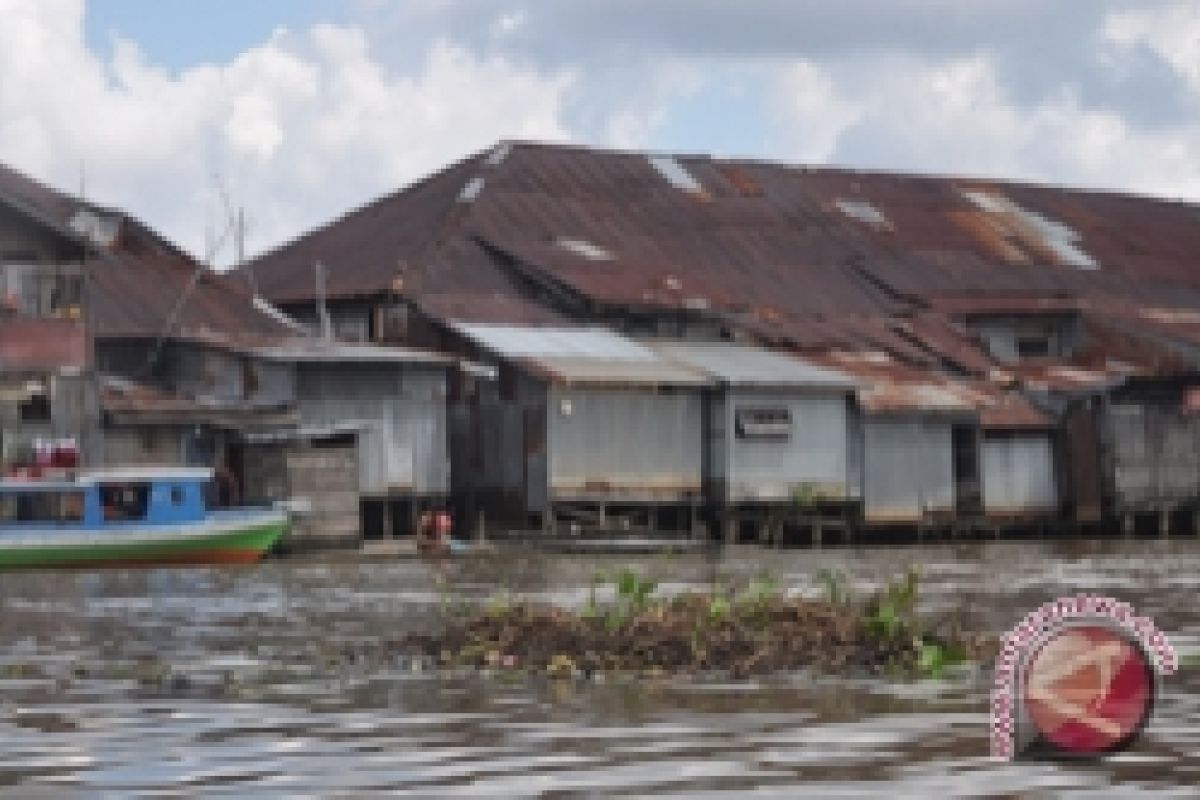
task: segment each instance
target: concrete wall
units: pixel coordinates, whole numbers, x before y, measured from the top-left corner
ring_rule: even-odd
[[[701,493],[703,432],[701,395],[698,390],[667,391],[648,389],[579,389],[551,388],[547,405],[547,464],[550,496],[554,499],[589,499],[676,502]]]
[[[955,490],[951,422],[934,417],[906,416],[877,416],[864,418],[863,482],[864,514],[867,523],[909,523],[918,521],[927,514],[952,514],[955,506]]]
[[[1059,500],[1052,440],[1048,431],[1015,434],[986,434],[983,440],[981,456],[984,508],[987,515],[1002,516],[1050,515],[1058,510]]]

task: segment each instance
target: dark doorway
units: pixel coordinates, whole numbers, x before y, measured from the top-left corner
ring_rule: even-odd
[[[979,440],[977,428],[969,425],[954,425],[952,429],[952,443],[955,486],[956,514],[960,517],[978,516],[982,513],[982,490],[979,465]]]

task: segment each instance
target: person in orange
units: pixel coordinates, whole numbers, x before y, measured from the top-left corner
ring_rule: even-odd
[[[427,510],[420,515],[416,530],[416,543],[419,552],[430,554],[442,552],[433,512]]]

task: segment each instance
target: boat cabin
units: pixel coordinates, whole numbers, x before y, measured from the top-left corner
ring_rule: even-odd
[[[108,470],[80,473],[71,478],[28,479],[24,478],[0,480],[0,527],[57,527],[93,530],[112,527],[159,525],[203,521],[207,514],[205,491],[213,476],[212,469],[196,468],[143,469]]]

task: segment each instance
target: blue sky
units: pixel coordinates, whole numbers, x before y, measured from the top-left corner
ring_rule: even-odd
[[[60,187],[77,188],[82,166],[90,198],[126,208],[199,255],[227,264],[228,247],[215,247],[231,207],[245,207],[250,220],[249,250],[258,252],[505,137],[565,141],[617,148],[671,150],[905,171],[966,174],[1140,192],[1200,200],[1200,0],[590,0],[0,0],[0,160]]]
[[[351,8],[346,3],[335,0],[133,0],[90,0],[86,7],[86,43],[97,53],[110,53],[115,35],[134,41],[152,61],[176,71],[201,63],[218,63],[229,60],[267,39],[275,28],[282,26],[300,30],[316,22],[342,22]]]

